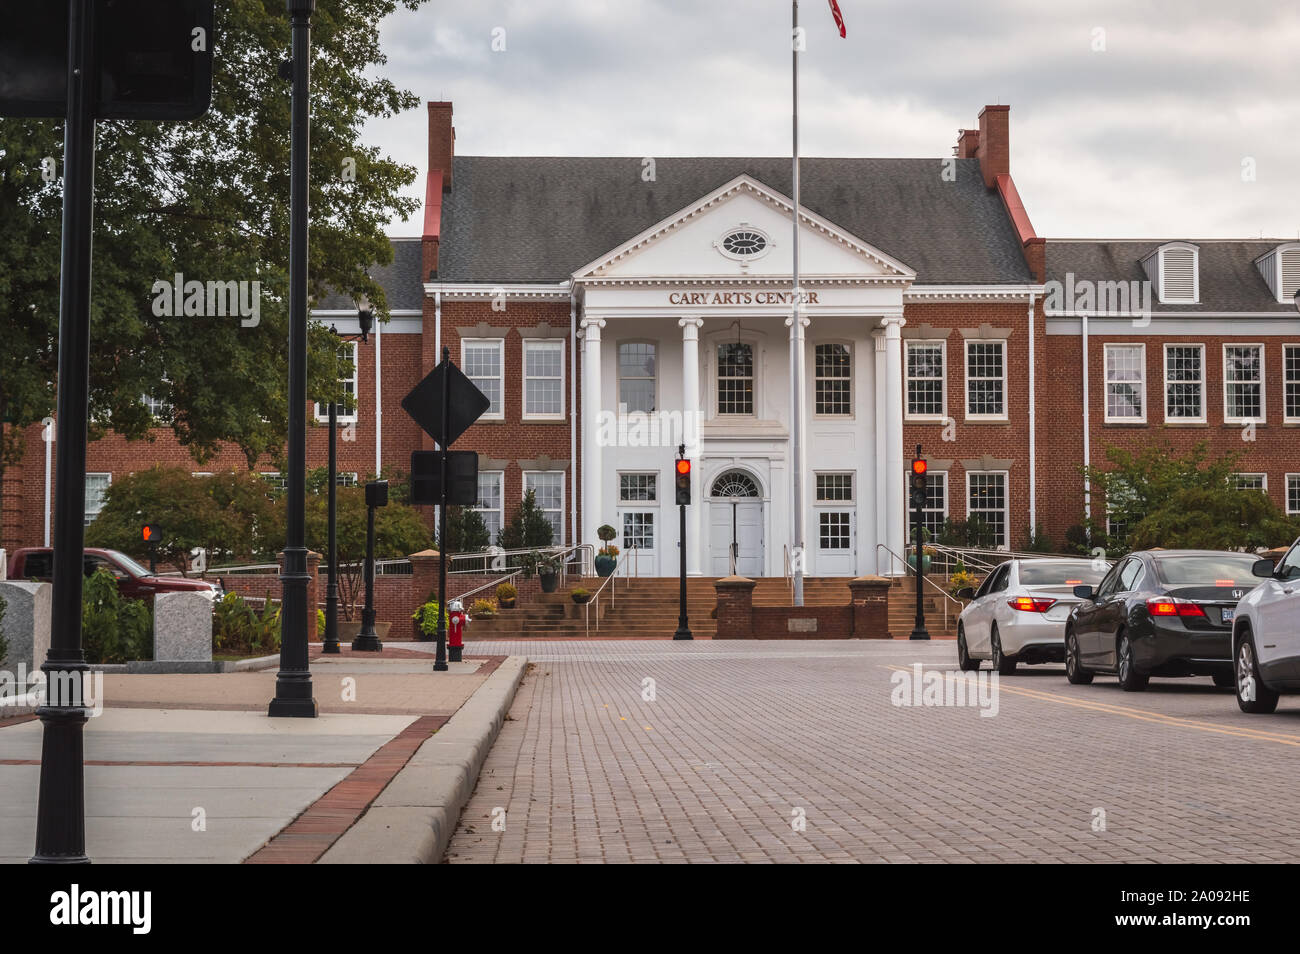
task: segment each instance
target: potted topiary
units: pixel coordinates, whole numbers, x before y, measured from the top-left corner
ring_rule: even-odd
[[[591,592],[582,587],[575,587],[570,591],[570,595],[574,603],[580,605],[586,604],[591,598]]]
[[[542,593],[554,593],[558,588],[561,562],[558,556],[548,556],[541,559],[538,565],[539,570],[538,574]]]
[[[498,604],[502,609],[511,609],[515,607],[517,598],[517,590],[515,586],[508,582],[503,582],[496,587],[496,593]]]
[[[617,565],[618,548],[610,543],[617,535],[617,530],[611,525],[602,525],[597,530],[597,535],[604,545],[598,551],[594,561],[597,574],[603,577],[611,576]]]
[[[493,601],[485,599],[477,599],[469,608],[469,616],[471,620],[476,619],[485,620],[495,618],[497,614],[497,606]]]

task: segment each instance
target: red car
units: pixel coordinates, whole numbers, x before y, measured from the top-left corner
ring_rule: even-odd
[[[143,599],[151,603],[156,593],[197,591],[216,599],[220,598],[220,588],[206,581],[174,577],[157,576],[123,553],[113,550],[87,548],[84,552],[84,573],[88,577],[101,568],[107,569],[116,578],[120,594],[127,599]],[[13,553],[8,566],[8,579],[12,581],[34,580],[52,582],[52,548],[20,548]]]

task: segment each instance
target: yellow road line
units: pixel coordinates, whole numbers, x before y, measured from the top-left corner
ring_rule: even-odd
[[[1192,728],[1202,731],[1300,747],[1300,736],[1292,734],[1253,729],[1224,727],[1203,721],[1168,715],[1134,707],[1075,699],[1037,690],[1007,686],[1004,677],[999,677],[999,690],[1039,700],[1131,718],[1137,720],[1174,727]],[[911,668],[884,664],[883,668],[900,672],[913,672]],[[929,671],[953,672],[954,671],[933,669]]]

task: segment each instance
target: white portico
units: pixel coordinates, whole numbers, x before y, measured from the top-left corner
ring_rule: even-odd
[[[911,268],[805,209],[801,213],[801,320],[804,325],[804,472],[798,501],[793,486],[790,335],[791,293],[790,200],[743,174],[573,274],[580,300],[582,345],[582,540],[595,543],[599,525],[614,525],[621,548],[638,547],[637,571],[646,576],[677,573],[678,516],[673,497],[673,462],[679,442],[693,461],[692,507],[688,508],[687,572],[718,577],[735,570],[745,575],[781,575],[797,554],[790,515],[797,506],[804,512],[804,567],[808,575],[841,576],[892,569],[877,560],[877,542],[902,553],[905,524],[902,383],[903,294],[915,277]]]

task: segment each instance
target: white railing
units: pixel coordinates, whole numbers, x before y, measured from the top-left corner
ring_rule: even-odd
[[[944,623],[945,630],[949,627],[948,603],[956,604],[958,616],[966,605],[954,597],[922,572],[920,567],[916,567],[908,575],[923,581],[931,587],[943,597]],[[883,550],[906,565],[908,561],[906,557],[901,557],[885,544],[877,544],[877,553]]]
[[[609,586],[609,602],[611,610],[615,605],[616,584],[619,568],[625,566],[630,555],[635,566],[637,549],[633,547],[622,553],[613,570],[604,580],[584,605],[584,623],[586,635],[590,636],[591,626],[591,610],[594,603],[596,610],[596,631],[599,632],[600,620],[600,600],[602,592]],[[626,590],[633,578],[625,573],[624,578]]]

